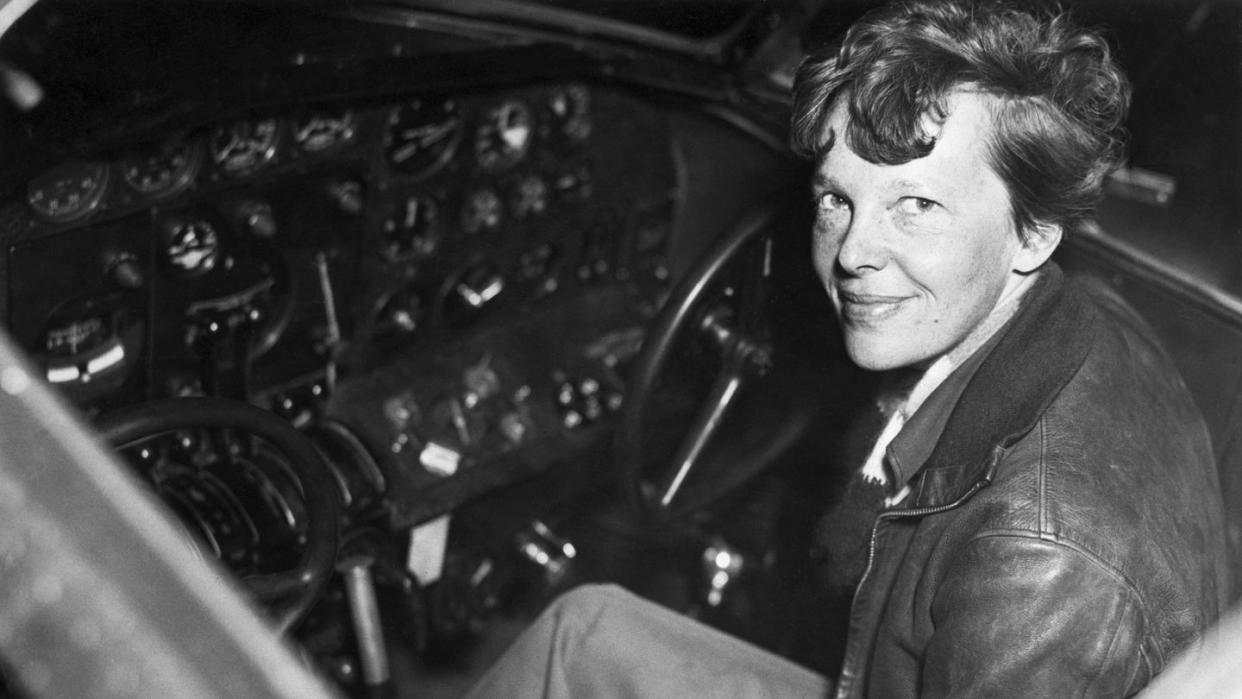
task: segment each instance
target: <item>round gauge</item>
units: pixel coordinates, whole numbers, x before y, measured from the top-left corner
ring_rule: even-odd
[[[590,170],[585,165],[561,174],[552,181],[559,200],[568,201],[577,201],[589,199],[593,191],[593,178]]]
[[[293,123],[293,140],[301,150],[312,153],[325,151],[342,144],[353,138],[355,130],[353,113],[347,110],[315,112],[298,118]]]
[[[109,170],[106,165],[98,163],[70,163],[58,167],[31,181],[27,191],[27,202],[36,215],[48,221],[60,223],[77,220],[91,214],[99,208],[109,184]]]
[[[390,296],[384,303],[378,315],[374,331],[375,338],[382,341],[414,338],[422,327],[427,309],[423,291],[412,284],[403,287]]]
[[[486,111],[483,121],[476,132],[475,149],[477,161],[484,170],[494,172],[506,169],[519,162],[526,153],[530,144],[534,126],[534,118],[529,108],[522,102],[509,100],[502,103]]]
[[[489,188],[477,189],[468,196],[462,211],[462,227],[464,231],[470,234],[493,230],[499,227],[503,214],[503,204],[500,197],[495,190]]]
[[[463,269],[448,282],[444,302],[443,311],[445,320],[449,325],[460,326],[477,319],[483,311],[490,307],[506,288],[506,281],[498,265],[489,260],[480,260]]]
[[[585,86],[574,84],[555,89],[545,103],[545,110],[548,115],[551,127],[573,141],[581,141],[589,136],[591,129],[590,106],[590,94]]]
[[[201,161],[201,152],[196,144],[180,140],[173,140],[145,150],[131,154],[122,161],[121,168],[122,178],[126,185],[139,194],[154,198],[170,196],[187,188],[196,174]]]
[[[513,193],[511,207],[515,217],[523,218],[546,211],[548,200],[548,186],[542,178],[532,174],[524,176],[519,180]]]
[[[428,256],[434,253],[440,241],[439,207],[435,199],[419,195],[414,195],[409,197],[398,207],[398,211],[384,222],[383,227],[387,240],[385,253],[389,259],[394,260]]]
[[[165,224],[163,233],[164,257],[177,275],[186,277],[197,276],[213,269],[220,255],[220,243],[218,234],[212,225],[201,219],[172,219]]]
[[[451,157],[460,138],[461,130],[461,121],[454,102],[450,100],[415,99],[397,108],[390,114],[385,141],[385,152],[388,162],[394,169],[409,175],[426,176],[443,166]]]
[[[69,393],[74,399],[88,401],[103,397],[120,386],[136,365],[142,348],[143,324],[135,310],[136,298],[123,293],[68,302],[51,313],[44,328],[42,357],[45,363],[45,374],[48,381]]]
[[[241,120],[225,126],[218,127],[211,133],[210,144],[212,158],[219,167],[229,175],[237,175],[250,173],[264,166],[274,158],[279,138],[279,128],[276,119],[265,119],[261,120]]]

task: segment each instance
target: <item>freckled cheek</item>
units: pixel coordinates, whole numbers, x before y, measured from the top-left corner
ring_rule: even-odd
[[[813,264],[820,278],[825,282],[829,280],[835,267],[835,261],[840,250],[840,235],[834,233],[825,226],[817,224],[813,232],[812,247]]]
[[[987,257],[962,251],[944,257],[932,255],[921,260],[926,263],[918,277],[920,287],[926,292],[925,297],[927,308],[923,321],[931,325],[955,324],[960,316],[973,314],[982,300],[990,297],[992,290],[993,263]]]
[[[954,305],[964,278],[975,273],[972,265],[958,266],[951,259],[945,260],[943,246],[933,246],[907,250],[895,264],[909,281],[913,295],[918,299],[917,323],[937,326],[942,323],[947,309]]]
[[[1009,269],[1006,257],[1006,247],[1000,244],[987,247],[979,246],[963,257],[969,261],[959,269],[957,275],[960,280],[959,285],[967,293],[983,295],[996,292],[1003,284],[1004,278]]]

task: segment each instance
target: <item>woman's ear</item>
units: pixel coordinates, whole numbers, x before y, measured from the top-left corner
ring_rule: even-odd
[[[1013,270],[1021,274],[1028,274],[1037,270],[1047,261],[1061,242],[1063,235],[1063,230],[1061,224],[1047,223],[1037,223],[1027,230],[1027,234],[1015,254],[1013,261]]]

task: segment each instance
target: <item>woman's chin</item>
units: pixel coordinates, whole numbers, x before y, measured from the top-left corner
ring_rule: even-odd
[[[911,351],[913,342],[910,338],[898,339],[857,337],[847,333],[845,342],[847,353],[855,364],[863,369],[873,371],[887,371],[926,364],[930,357]]]

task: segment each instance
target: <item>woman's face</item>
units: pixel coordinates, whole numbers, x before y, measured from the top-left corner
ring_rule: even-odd
[[[862,368],[877,370],[924,365],[964,344],[1005,297],[1020,287],[1036,253],[1022,243],[1013,227],[1008,190],[988,163],[985,143],[991,124],[986,98],[960,90],[947,99],[948,115],[940,125],[929,121],[925,127],[936,140],[930,154],[899,165],[876,164],[859,157],[845,142],[847,110],[839,99],[827,121],[824,143],[830,144],[816,172],[815,191],[817,206],[813,248],[815,267],[835,306],[850,356]]]

